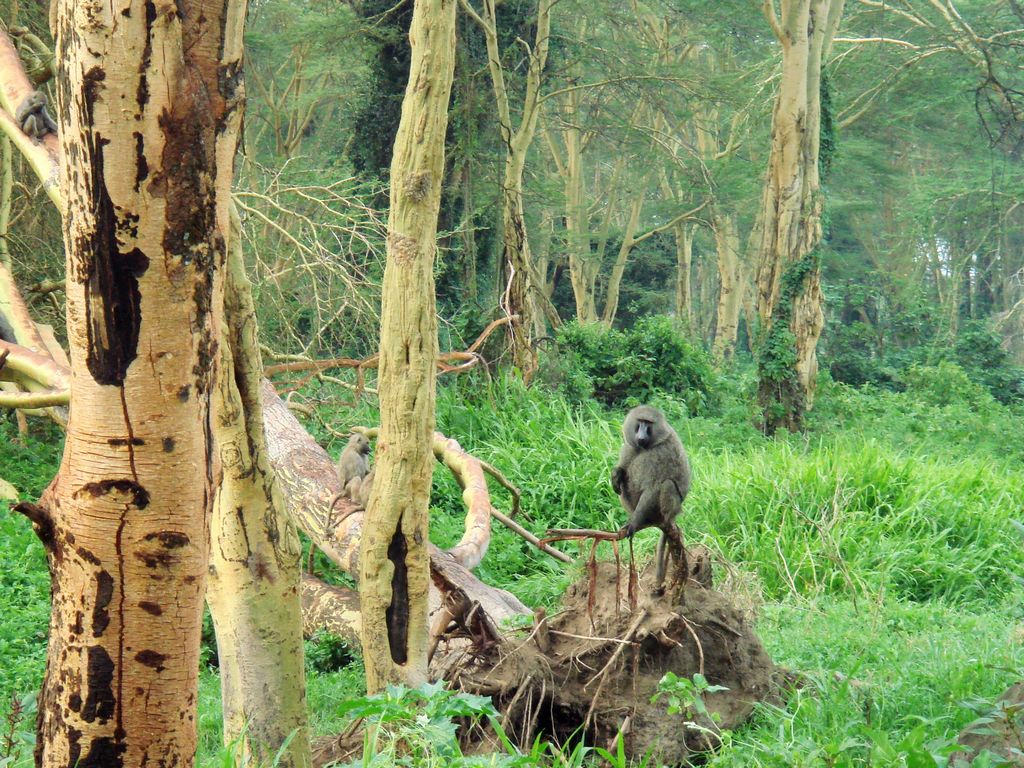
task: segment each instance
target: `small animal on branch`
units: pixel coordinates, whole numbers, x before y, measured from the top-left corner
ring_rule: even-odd
[[[368,458],[371,448],[367,437],[359,433],[355,433],[350,438],[337,463],[337,474],[345,495],[350,499],[357,500],[362,482],[370,471]]]
[[[675,521],[690,487],[691,471],[686,453],[678,436],[661,411],[651,406],[638,406],[628,413],[623,425],[623,444],[618,462],[612,473],[611,482],[629,516],[627,523],[619,532],[620,537],[631,537],[638,531],[655,526],[662,531],[656,554],[656,592],[661,593],[667,564],[667,545],[671,546],[678,570],[685,582],[688,566],[681,533]]]
[[[16,110],[16,121],[24,133],[35,141],[40,141],[49,132],[57,133],[58,128],[56,123],[47,111],[47,100],[45,94],[40,91],[35,91],[23,100]]]

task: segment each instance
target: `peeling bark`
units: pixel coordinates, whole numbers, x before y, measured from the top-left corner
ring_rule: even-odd
[[[67,263],[68,334],[71,350],[71,415],[61,468],[31,517],[46,546],[52,582],[49,655],[40,699],[36,765],[92,767],[194,764],[199,640],[209,547],[207,514],[219,471],[210,419],[223,291],[223,272],[231,178],[241,106],[237,91],[244,5],[230,0],[155,5],[139,0],[115,6],[60,1],[58,11],[61,178]]]

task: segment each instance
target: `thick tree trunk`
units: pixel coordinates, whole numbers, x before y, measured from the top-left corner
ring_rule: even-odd
[[[438,353],[433,271],[437,220],[444,167],[444,144],[455,57],[455,0],[415,0],[409,38],[412,47],[410,75],[392,161],[387,265],[384,273],[379,378],[381,429],[376,451],[375,480],[362,531],[360,581],[363,647],[368,691],[377,692],[390,682],[416,686],[427,680],[429,560],[428,508],[432,474],[436,362]]]
[[[211,527],[212,546],[207,596],[216,631],[220,667],[225,743],[243,739],[249,755],[261,764],[270,764],[280,752],[277,765],[288,768],[310,765],[299,587],[301,550],[295,525],[284,513],[284,500],[269,461],[264,433],[261,385],[263,367],[258,344],[255,311],[242,257],[240,222],[232,209],[225,302],[225,336],[220,344],[221,366],[214,402],[214,430],[224,473],[214,499]]]
[[[762,206],[764,218],[757,282],[759,315],[764,336],[760,349],[758,397],[763,413],[763,428],[769,435],[781,426],[794,431],[801,428],[805,412],[812,406],[817,370],[816,347],[823,323],[818,246],[822,236],[822,201],[818,168],[821,118],[820,83],[823,54],[828,50],[842,14],[843,0],[782,0],[780,17],[776,17],[772,2],[765,2],[765,13],[782,47],[782,75],[773,114],[771,150]]]
[[[208,508],[220,472],[213,439],[211,404],[223,300],[223,265],[228,234],[228,206],[240,111],[238,95],[244,3],[207,1],[149,5],[139,0],[116,6],[59,2],[58,19],[61,74],[59,85],[67,263],[68,332],[73,374],[67,440],[60,471],[37,507],[26,507],[47,549],[53,587],[48,664],[40,699],[36,764],[88,768],[153,765],[192,766],[196,747],[195,717],[202,604],[209,555]]]

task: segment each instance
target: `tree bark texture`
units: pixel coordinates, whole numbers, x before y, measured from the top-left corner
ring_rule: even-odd
[[[67,313],[72,372],[70,420],[61,468],[37,507],[25,508],[46,546],[53,585],[47,668],[40,699],[36,765],[88,768],[153,765],[193,766],[196,747],[195,717],[202,605],[209,556],[208,509],[219,476],[210,412],[223,301],[223,274],[232,170],[240,118],[241,30],[246,6],[234,0],[98,3],[63,1],[58,6],[59,102],[67,282]]]
[[[818,249],[822,236],[822,201],[819,162],[821,115],[820,91],[822,62],[837,28],[844,0],[782,0],[778,17],[772,0],[765,0],[765,14],[782,48],[782,74],[773,114],[771,148],[762,205],[764,217],[757,282],[759,318],[762,323],[759,370],[759,403],[763,410],[763,428],[770,434],[780,427],[795,430],[801,428],[804,414],[812,404],[817,372],[816,345],[824,322]]]
[[[690,330],[693,325],[693,314],[691,280],[692,259],[693,251],[693,226],[685,223],[677,223],[673,228],[676,249],[677,265],[675,301],[675,311],[677,320]]]
[[[455,57],[455,13],[458,0],[416,0],[410,30],[411,68],[392,160],[387,262],[383,279],[379,379],[381,427],[376,453],[375,480],[364,523],[361,541],[360,585],[362,616],[362,639],[368,691],[377,692],[390,682],[416,686],[427,680],[429,560],[428,509],[432,475],[436,364],[438,353],[433,270],[437,222],[444,165],[444,144]]]
[[[224,338],[219,346],[221,362],[213,404],[215,437],[224,473],[215,494],[211,524],[211,553],[207,597],[216,631],[220,667],[225,743],[243,740],[248,756],[267,766],[280,754],[277,764],[283,768],[308,766],[311,760],[306,708],[304,658],[299,591],[301,549],[295,525],[285,514],[284,501],[268,456],[264,431],[261,385],[263,366],[258,344],[255,309],[242,258],[241,229],[236,210],[232,209],[226,281]]]
[[[713,347],[713,355],[717,363],[724,363],[734,356],[745,285],[742,261],[740,253],[740,237],[734,216],[716,211],[714,218],[714,234],[719,272],[720,286],[715,337]]]

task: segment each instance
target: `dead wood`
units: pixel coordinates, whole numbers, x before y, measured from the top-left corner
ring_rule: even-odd
[[[317,444],[267,382],[263,382],[264,418],[269,453],[289,510],[297,524],[334,563],[351,575],[358,576],[359,538],[364,515],[363,510],[341,495],[342,490],[329,455]],[[484,584],[452,556],[437,547],[431,546],[431,577],[438,594],[432,596],[431,606],[440,606],[442,595],[454,593],[479,606],[478,611],[497,627],[507,619],[530,614],[529,610],[509,592]]]
[[[706,550],[697,547],[689,552],[690,577],[683,604],[671,594],[653,596],[653,573],[641,576],[639,605],[633,610],[615,598],[629,574],[611,562],[599,562],[593,585],[587,575],[567,591],[561,609],[550,617],[541,615],[531,627],[505,633],[487,648],[465,648],[460,659],[445,670],[452,684],[469,692],[491,695],[504,716],[506,730],[520,746],[528,747],[538,735],[558,741],[579,737],[578,730],[583,724],[585,741],[603,747],[623,738],[626,755],[638,760],[651,750],[658,763],[679,764],[699,752],[715,747],[718,729],[734,728],[748,717],[755,703],[775,694],[781,676],[750,627],[728,596],[713,589],[710,582],[710,557]],[[727,690],[705,695],[706,707],[720,718],[717,723],[694,712],[669,716],[664,701],[650,702],[662,677],[668,670],[683,678],[702,672],[710,684],[724,686]],[[545,640],[538,641],[543,627]]]
[[[341,638],[353,648],[358,648],[360,644],[360,607],[358,593],[352,590],[331,585],[309,574],[303,574],[300,587],[301,595],[304,636],[308,638],[318,630],[322,630]]]

